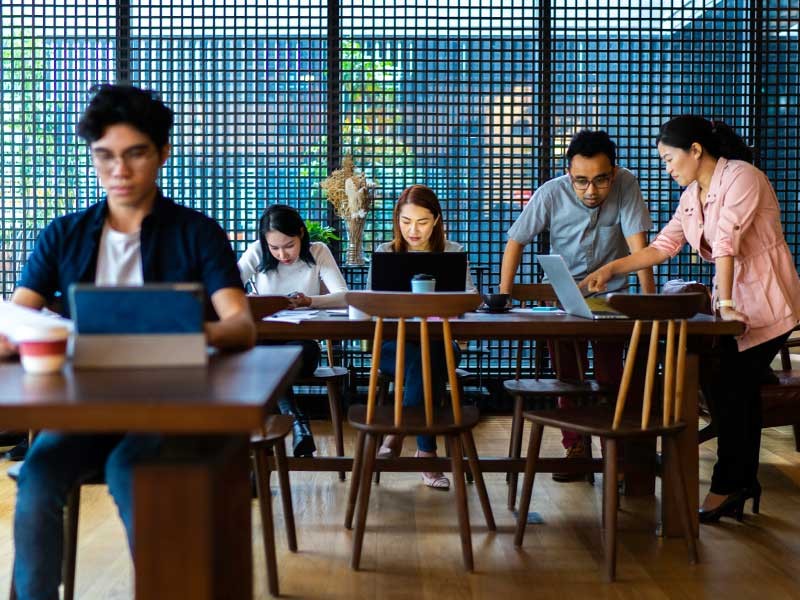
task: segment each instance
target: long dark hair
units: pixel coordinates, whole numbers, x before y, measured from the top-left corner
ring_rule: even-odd
[[[261,216],[259,226],[259,239],[262,255],[262,264],[258,266],[260,271],[266,273],[271,270],[277,269],[279,262],[270,252],[265,236],[271,231],[277,231],[287,236],[300,238],[300,253],[299,258],[309,265],[314,265],[315,261],[311,253],[309,236],[303,219],[295,209],[286,205],[276,204],[268,207]]]
[[[433,215],[435,222],[429,242],[430,250],[434,252],[443,252],[445,247],[445,238],[442,211],[436,194],[427,186],[416,184],[405,189],[401,194],[394,208],[393,215],[393,235],[392,248],[393,252],[408,252],[408,245],[400,230],[399,221],[400,210],[404,205],[413,204],[429,210]]]
[[[753,152],[742,139],[731,127],[721,121],[710,121],[701,117],[688,115],[673,118],[662,125],[656,140],[656,144],[661,143],[688,151],[693,143],[697,143],[714,158],[723,158],[753,162]]]

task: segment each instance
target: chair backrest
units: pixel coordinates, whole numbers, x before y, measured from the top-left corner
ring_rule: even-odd
[[[556,306],[558,299],[552,286],[547,283],[535,283],[533,284],[513,284],[511,292],[512,299],[520,303],[522,307],[547,306]],[[546,339],[534,339],[534,377],[540,380],[544,359],[544,350],[546,346]],[[553,369],[557,378],[561,379],[562,374],[560,347],[563,341],[556,339],[551,342],[554,350],[552,357]],[[582,383],[585,378],[583,360],[576,337],[568,341],[573,345],[573,354],[577,362],[577,372]],[[515,379],[520,379],[522,375],[523,353],[524,340],[519,339],[517,343]]]
[[[636,320],[629,344],[621,383],[619,389],[612,428],[619,429],[635,365],[639,342],[645,322],[652,320],[647,361],[641,419],[641,429],[648,428],[659,357],[658,343],[662,330],[660,321],[666,321],[663,378],[663,406],[662,425],[667,426],[679,422],[682,417],[687,336],[687,320],[702,310],[706,298],[701,292],[669,295],[645,294],[611,294],[607,299],[612,308]],[[677,328],[678,334],[677,344],[675,338]]]
[[[448,379],[450,385],[453,417],[456,424],[461,423],[461,410],[451,329],[449,319],[475,309],[481,302],[479,294],[466,292],[439,293],[347,292],[346,299],[348,304],[376,318],[367,404],[366,423],[371,424],[374,417],[384,318],[398,318],[396,359],[394,389],[394,424],[399,427],[402,423],[402,404],[405,364],[406,320],[412,318],[420,318],[420,339],[423,382],[424,406],[427,426],[433,425],[433,400],[431,368],[430,336],[428,322],[430,318],[441,318]]]

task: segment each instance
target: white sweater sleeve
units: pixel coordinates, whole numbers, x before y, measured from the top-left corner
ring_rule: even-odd
[[[320,244],[318,252],[315,257],[320,278],[325,285],[329,293],[316,296],[311,296],[311,306],[315,308],[337,308],[346,306],[345,295],[347,291],[347,286],[343,276],[329,248],[325,244]]]
[[[258,268],[262,261],[262,256],[260,244],[257,240],[249,245],[247,249],[238,261],[238,266],[243,284],[247,284],[250,279],[258,273]]]

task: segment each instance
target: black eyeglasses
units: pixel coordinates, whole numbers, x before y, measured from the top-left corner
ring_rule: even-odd
[[[613,179],[613,174],[602,174],[590,179],[583,177],[573,177],[570,173],[570,178],[574,187],[579,190],[583,191],[588,189],[591,184],[597,189],[604,189],[610,186]]]

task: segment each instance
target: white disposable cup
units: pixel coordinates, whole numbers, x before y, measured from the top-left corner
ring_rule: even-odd
[[[38,374],[54,373],[60,370],[65,363],[67,350],[67,344],[69,336],[69,328],[59,325],[51,326],[22,326],[15,333],[14,338],[18,345],[22,366],[27,373]]]
[[[417,293],[430,293],[435,292],[436,283],[436,279],[419,280],[411,279],[411,286],[412,292]]]
[[[348,315],[349,319],[354,320],[366,320],[371,318],[368,314],[353,306],[348,306]]]

